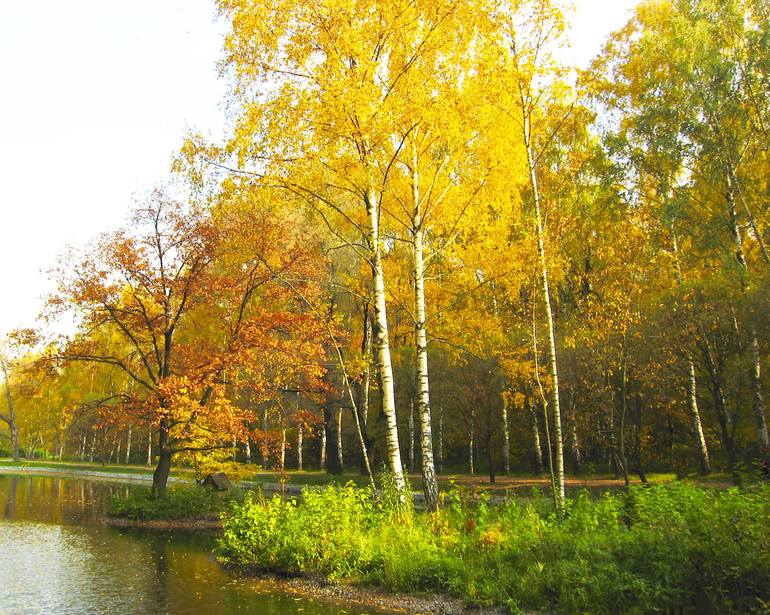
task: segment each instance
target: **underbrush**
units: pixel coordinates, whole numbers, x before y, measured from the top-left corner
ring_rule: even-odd
[[[686,484],[675,484],[606,494],[595,500],[584,494],[568,500],[564,519],[558,519],[548,498],[538,495],[492,507],[484,497],[471,499],[452,493],[438,514],[402,512],[392,501],[379,501],[352,485],[306,492],[301,500],[264,499],[252,493],[223,515],[224,536],[219,543],[220,558],[231,564],[253,566],[281,573],[322,573],[333,581],[353,581],[379,585],[394,591],[449,593],[480,605],[505,605],[511,613],[534,609],[571,613],[734,613],[767,612],[770,604],[770,488],[763,486],[748,490],[713,491]]]
[[[225,510],[228,505],[243,499],[243,495],[237,490],[231,490],[225,494],[221,494],[206,488],[196,486],[170,487],[165,498],[157,498],[153,496],[149,488],[134,490],[128,497],[114,496],[109,499],[107,505],[107,514],[112,517],[125,518],[135,520],[182,519],[201,518],[217,514]]]

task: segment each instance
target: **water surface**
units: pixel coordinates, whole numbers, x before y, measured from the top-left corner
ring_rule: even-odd
[[[105,501],[110,494],[125,493],[131,488],[123,485],[68,478],[0,475],[0,615],[49,614],[53,615],[114,614],[187,614],[222,615],[232,613],[249,613],[269,615],[329,615],[341,613],[360,615],[374,612],[300,598],[283,592],[270,582],[237,577],[222,569],[211,556],[213,536],[181,531],[163,532],[113,528],[102,523]]]

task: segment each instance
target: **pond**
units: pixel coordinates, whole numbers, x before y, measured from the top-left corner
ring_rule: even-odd
[[[285,593],[269,581],[238,577],[221,568],[210,554],[215,537],[191,532],[165,532],[119,529],[104,525],[103,518],[105,501],[110,494],[127,492],[128,486],[70,478],[0,475],[0,615],[36,614],[148,614],[153,613],[222,615],[232,613],[327,615],[342,613],[361,615],[375,611],[319,602]]]

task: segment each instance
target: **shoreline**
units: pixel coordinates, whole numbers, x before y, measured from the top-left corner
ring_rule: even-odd
[[[352,583],[333,583],[321,575],[306,573],[291,575],[280,574],[254,566],[233,566],[220,564],[227,571],[242,578],[270,581],[285,592],[304,597],[309,597],[335,604],[344,604],[372,608],[384,613],[397,613],[413,615],[503,615],[507,612],[503,608],[469,606],[463,600],[445,595],[428,593],[422,594],[415,594],[392,592],[384,588],[372,585],[363,585]]]
[[[187,519],[183,518],[175,519],[171,518],[161,519],[148,519],[144,520],[121,517],[114,517],[106,515],[102,518],[102,522],[112,527],[138,529],[161,530],[172,530],[195,531],[218,532],[222,531],[222,525],[218,516],[212,516],[191,518]]]

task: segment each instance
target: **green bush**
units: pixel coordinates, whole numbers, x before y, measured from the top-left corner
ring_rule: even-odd
[[[193,486],[171,487],[165,498],[157,498],[152,495],[151,490],[146,488],[134,490],[128,497],[112,496],[107,502],[107,512],[108,516],[140,520],[169,519],[186,519],[210,516],[219,513],[225,509],[229,503],[242,499],[242,495],[235,491],[231,491],[224,495],[203,487]]]

